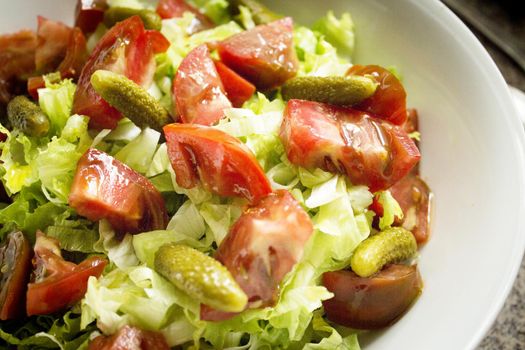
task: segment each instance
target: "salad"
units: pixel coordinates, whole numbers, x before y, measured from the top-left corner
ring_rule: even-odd
[[[353,65],[354,25],[349,13],[326,13],[310,29],[251,0],[78,0],[74,27],[38,16],[38,29],[0,35],[0,239],[0,347],[26,349],[359,349],[359,332],[387,327],[402,316],[421,292],[422,282],[417,268],[418,248],[428,240],[432,193],[419,175],[419,139],[417,111],[406,107],[406,93],[397,70],[376,65]]]

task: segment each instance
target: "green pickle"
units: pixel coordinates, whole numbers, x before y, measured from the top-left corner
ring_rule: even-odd
[[[43,112],[40,107],[31,101],[25,96],[17,96],[10,101],[7,107],[7,113],[8,119],[12,127],[17,129],[29,136],[41,137],[47,134],[50,126],[48,117]]]
[[[171,243],[161,246],[156,253],[154,262],[155,270],[171,282],[177,287],[202,303],[220,311],[229,312],[240,312],[244,310],[248,301],[247,296],[235,280],[229,271],[218,261],[193,248],[183,245]]]
[[[296,77],[289,80],[282,86],[281,92],[284,100],[299,99],[346,106],[358,103],[371,96],[375,93],[378,84],[371,78],[360,76],[349,76],[343,77],[337,76],[323,77],[306,76],[302,77]]]
[[[110,28],[117,23],[137,14],[142,20],[146,29],[160,30],[162,26],[162,19],[155,11],[143,9],[138,9],[123,7],[112,7],[104,12],[104,17],[103,22],[106,27]]]
[[[162,133],[162,126],[170,123],[170,117],[167,111],[144,89],[133,81],[122,75],[108,71],[102,70],[97,70],[91,77],[91,83],[96,92],[101,95],[101,97],[125,116],[135,123],[139,128],[150,127]]]
[[[380,271],[385,265],[400,262],[414,257],[417,253],[417,243],[412,233],[401,227],[392,227],[366,239],[357,247],[351,259],[351,269],[358,275],[362,277],[368,277]]]
[[[258,1],[256,0],[229,0],[230,4],[235,7],[235,11],[239,6],[243,6],[249,9],[252,15],[252,19],[256,25],[265,24],[281,19],[283,16],[277,14],[269,9]]]

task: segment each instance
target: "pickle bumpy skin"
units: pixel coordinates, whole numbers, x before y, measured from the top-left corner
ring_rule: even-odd
[[[40,108],[26,97],[24,96],[17,96],[10,101],[7,107],[7,111],[8,119],[12,126],[12,127],[17,129],[29,136],[41,137],[47,134],[49,130],[49,120]]]
[[[177,287],[187,293],[188,295],[213,308],[220,311],[231,312],[238,312],[243,311],[247,304],[248,298],[228,270],[218,261],[210,257],[199,251],[187,246],[175,244],[165,244],[156,252],[154,262],[155,270],[171,282]]]
[[[140,86],[123,75],[103,70],[97,70],[91,77],[91,83],[96,92],[101,95],[101,97],[125,116],[135,123],[139,128],[150,127],[162,133],[162,126],[170,123],[170,118],[167,111],[145,90]]]
[[[400,227],[393,227],[380,232],[380,233],[365,240],[357,247],[351,259],[351,268],[356,274],[362,277],[368,277],[380,271],[384,265],[398,262],[409,259],[415,256],[417,252],[417,243],[412,233]]]
[[[125,7],[112,7],[105,11],[104,16],[103,22],[106,27],[110,28],[117,23],[135,15],[139,16],[143,22],[145,29],[160,30],[162,26],[162,20],[160,16],[155,12],[151,10],[129,8]]]
[[[256,0],[229,0],[230,4],[235,7],[243,6],[249,9],[252,16],[253,20],[256,25],[265,24],[281,19],[283,16],[277,14],[272,11],[258,1]]]
[[[375,93],[378,84],[374,80],[367,77],[359,76],[335,77],[337,76],[325,77],[319,77],[307,76],[305,77],[296,77],[289,80],[282,86],[282,96],[284,100],[297,99],[306,100],[338,105],[346,106],[358,103],[371,96]]]

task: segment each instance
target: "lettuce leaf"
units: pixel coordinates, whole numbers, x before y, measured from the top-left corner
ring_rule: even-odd
[[[324,35],[325,39],[337,49],[339,54],[349,59],[353,53],[355,44],[354,23],[349,13],[346,12],[342,14],[340,19],[336,18],[333,11],[329,11],[326,16],[320,19],[314,24],[313,29]]]
[[[40,107],[49,118],[51,126],[51,132],[56,135],[59,135],[71,114],[73,99],[76,88],[76,86],[71,79],[66,79],[56,83],[51,83],[50,81],[46,81],[46,87],[42,89],[38,89],[39,103]]]

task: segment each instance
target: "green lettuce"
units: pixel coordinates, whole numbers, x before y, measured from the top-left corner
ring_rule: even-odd
[[[393,196],[391,195],[390,191],[386,190],[388,191],[383,191],[379,193],[378,201],[381,205],[383,209],[383,215],[379,221],[379,225],[380,231],[390,227],[394,223],[395,217],[402,219],[403,217],[403,212],[400,206]]]
[[[71,79],[66,79],[57,83],[53,83],[49,81],[46,81],[46,87],[42,89],[38,89],[39,103],[40,107],[49,118],[51,126],[52,133],[59,135],[71,114],[73,99],[76,88],[76,86]]]
[[[349,13],[343,13],[340,19],[336,18],[333,11],[329,11],[326,16],[320,19],[314,24],[313,29],[324,35],[325,39],[337,49],[337,53],[347,58],[351,57],[353,53],[355,44],[354,23]]]

